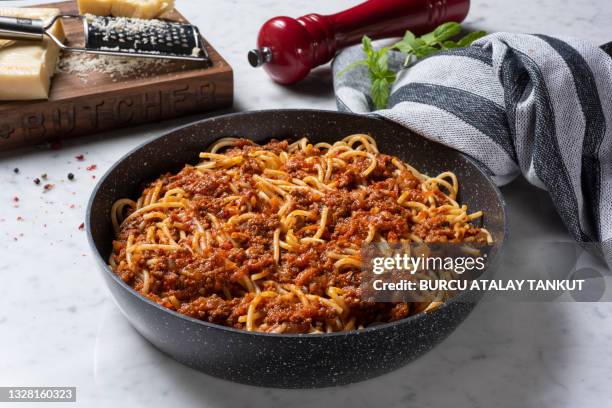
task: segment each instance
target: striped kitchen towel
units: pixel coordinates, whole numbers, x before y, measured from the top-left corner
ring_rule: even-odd
[[[352,62],[364,58],[360,46],[351,47],[341,52],[333,62],[334,85],[338,110],[379,115],[399,123],[424,136],[464,152],[480,163],[498,185],[506,184],[522,173],[531,183],[548,191],[560,215],[572,236],[579,242],[601,242],[608,264],[612,266],[612,57],[607,52],[612,47],[600,47],[581,39],[509,33],[496,33],[484,37],[467,48],[439,52],[422,60],[400,72],[391,92],[387,109],[373,112],[369,91],[370,83],[365,67],[359,67],[339,77],[338,73]],[[390,58],[390,68],[401,68],[403,57],[395,52]]]

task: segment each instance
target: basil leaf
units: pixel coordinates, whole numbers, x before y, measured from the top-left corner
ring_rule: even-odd
[[[419,38],[415,38],[411,32],[411,37],[408,38],[404,37],[404,39],[395,44],[393,47],[397,49],[401,52],[406,54],[410,54],[414,53],[416,49],[425,45],[424,41]]]
[[[448,49],[459,48],[459,45],[453,41],[452,41],[449,40],[442,43],[442,48],[444,49]]]
[[[374,52],[375,52],[373,48],[371,39],[367,36],[363,36],[362,40],[362,44],[363,50],[366,54],[366,55],[370,59]]]
[[[415,41],[415,37],[413,33],[409,31],[407,31],[402,39],[396,43],[392,46],[393,49],[397,49],[402,52],[405,53],[411,53],[415,47],[416,46]]]
[[[372,81],[371,93],[372,99],[374,103],[376,109],[382,109],[386,108],[390,92],[390,85],[388,81],[384,79],[379,79]]]
[[[361,61],[356,61],[350,64],[337,74],[338,78],[343,76],[344,75],[349,71],[358,67],[359,66],[368,66],[368,61],[366,60],[359,60]]]
[[[447,22],[437,27],[432,33],[435,38],[438,42],[442,42],[451,38],[457,35],[461,32],[461,25],[456,22]]]
[[[426,46],[428,45],[420,47],[416,50],[415,51],[415,55],[417,59],[421,59],[434,53],[438,51],[439,51],[439,49],[432,46]]]
[[[432,45],[436,43],[437,42],[437,38],[434,33],[435,32],[431,32],[419,37],[421,41],[427,45]]]
[[[469,33],[457,41],[457,46],[460,47],[465,47],[471,44],[475,41],[481,38],[487,34],[486,32],[482,31],[475,31],[477,32],[473,32]]]
[[[382,48],[378,53],[376,63],[376,67],[379,71],[380,74],[384,74],[388,69],[388,48]]]

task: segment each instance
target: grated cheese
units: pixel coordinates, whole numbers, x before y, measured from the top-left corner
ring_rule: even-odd
[[[112,78],[114,83],[121,78],[136,77],[149,77],[157,74],[169,65],[169,60],[146,58],[124,57],[101,55],[96,55],[81,53],[65,53],[62,56],[57,67],[57,72],[76,75],[82,82],[87,83],[91,77],[91,73],[96,73],[108,75]]]

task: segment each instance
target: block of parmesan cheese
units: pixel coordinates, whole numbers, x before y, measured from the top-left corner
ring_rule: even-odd
[[[48,98],[51,79],[54,74],[60,51],[58,46],[52,42],[49,38],[45,37],[43,41],[22,41],[0,40],[0,100],[25,100],[44,99]],[[0,8],[0,16],[41,19],[47,22],[53,17],[61,12],[57,9],[35,8]],[[53,26],[51,31],[60,41],[65,39],[62,23],[59,19]]]
[[[80,15],[89,14],[99,16],[111,16],[112,0],[78,0],[77,2]]]
[[[99,16],[108,16],[147,19],[152,19],[160,17],[164,14],[172,11],[174,6],[174,0],[78,0],[78,6],[80,14],[91,14]]]

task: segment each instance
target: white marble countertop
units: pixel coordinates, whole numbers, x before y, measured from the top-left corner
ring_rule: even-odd
[[[380,378],[345,387],[300,391],[253,388],[212,378],[181,365],[156,351],[132,329],[112,302],[79,225],[83,222],[86,203],[97,177],[130,148],[173,127],[198,118],[194,117],[118,131],[68,142],[60,150],[28,149],[0,155],[0,352],[0,386],[77,386],[78,406],[217,407],[277,406],[432,407],[438,406],[477,407],[577,407],[604,406],[612,400],[612,324],[612,303],[481,303],[456,332],[429,354],[401,369]],[[356,3],[348,0],[249,1],[177,0],[179,10],[195,23],[235,69],[235,110],[293,107],[335,109],[328,68],[320,69],[296,87],[288,88],[272,84],[263,72],[249,67],[244,54],[254,43],[260,25],[269,17],[280,15],[298,16],[310,12],[330,13]],[[493,31],[521,31],[581,36],[602,42],[612,40],[612,11],[607,0],[474,0],[468,20],[470,27]],[[520,235],[538,239],[568,239],[547,195],[519,181],[504,188],[511,220],[509,244],[517,245]],[[46,193],[31,181],[45,172],[56,187]],[[26,1],[7,1],[3,5],[34,4]],[[74,159],[80,153],[86,155],[83,163]],[[67,181],[68,172],[75,173],[75,181]],[[95,163],[96,170],[85,170]]]

